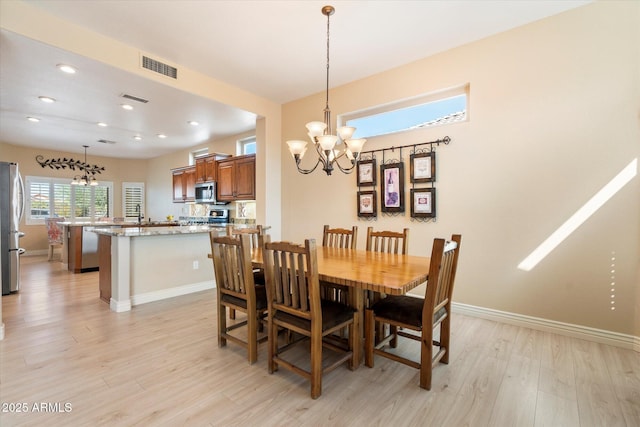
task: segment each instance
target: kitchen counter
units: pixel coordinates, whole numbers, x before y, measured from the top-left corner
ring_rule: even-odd
[[[172,235],[187,234],[208,233],[213,230],[225,230],[225,225],[209,224],[211,225],[197,225],[165,227],[127,227],[123,228],[115,227],[100,227],[92,229],[91,231],[97,234],[112,236],[141,237],[142,236],[153,236]]]
[[[100,298],[109,304],[112,311],[121,312],[130,310],[137,305],[214,288],[215,282],[212,261],[207,256],[211,252],[209,232],[213,230],[219,230],[221,234],[226,232],[224,225],[212,225],[157,227],[97,227],[90,230],[98,239],[99,283]]]

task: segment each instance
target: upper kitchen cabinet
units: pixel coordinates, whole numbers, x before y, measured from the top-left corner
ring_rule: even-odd
[[[220,201],[255,200],[255,154],[252,155],[240,156],[217,161],[217,199]]]
[[[211,156],[200,157],[195,160],[196,173],[196,177],[195,182],[200,183],[211,182],[216,180],[216,170],[217,172],[216,163],[217,155],[209,155]]]
[[[189,167],[185,167],[172,169],[173,185],[173,202],[187,202],[196,200],[195,198],[196,166],[191,166]]]

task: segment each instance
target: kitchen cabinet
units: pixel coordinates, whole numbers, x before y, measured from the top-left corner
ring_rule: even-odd
[[[195,200],[196,166],[192,166],[172,169],[173,187],[173,202],[187,202]]]
[[[247,155],[245,156],[239,156],[217,161],[217,199],[220,201],[255,200],[255,155]]]
[[[217,168],[216,161],[217,155],[212,155],[208,156],[202,157],[196,159],[195,163],[196,171],[196,177],[195,182],[200,183],[211,182],[216,180],[216,174]]]

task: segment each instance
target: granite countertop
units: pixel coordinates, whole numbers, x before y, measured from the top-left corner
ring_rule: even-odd
[[[200,225],[196,226],[192,225],[184,226],[156,227],[112,227],[96,228],[91,231],[97,234],[119,237],[134,237],[149,236],[172,235],[187,234],[208,233],[213,230],[218,229],[224,229],[225,225],[212,224],[208,225]]]
[[[162,226],[175,226],[179,225],[179,221],[153,221],[151,222],[145,221],[140,224],[133,222],[117,221],[119,222],[111,221],[62,221],[58,223],[59,225],[74,226],[81,226],[104,227],[134,227],[139,228],[139,227]]]

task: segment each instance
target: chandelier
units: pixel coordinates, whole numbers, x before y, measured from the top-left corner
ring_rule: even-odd
[[[308,135],[313,143],[318,156],[318,160],[312,169],[301,169],[300,163],[307,149],[307,141],[299,140],[293,140],[287,141],[290,152],[295,160],[298,171],[304,174],[312,173],[320,164],[327,175],[331,175],[335,165],[342,173],[352,173],[366,139],[351,139],[356,129],[355,127],[344,126],[337,129],[337,133],[333,135],[331,125],[331,112],[329,106],[329,41],[330,17],[336,10],[331,6],[324,6],[321,13],[327,17],[326,99],[326,103],[324,111],[324,122],[314,121],[306,124]],[[351,164],[344,168],[339,162],[342,157],[347,157]],[[340,149],[335,148],[342,145]]]
[[[76,185],[87,186],[85,185],[97,186],[98,182],[93,175],[89,178],[86,168],[82,168],[83,174],[82,176],[78,175],[74,176],[73,181],[72,179],[71,185]],[[88,146],[83,144],[84,150],[84,164],[87,165],[87,158],[86,154]]]

